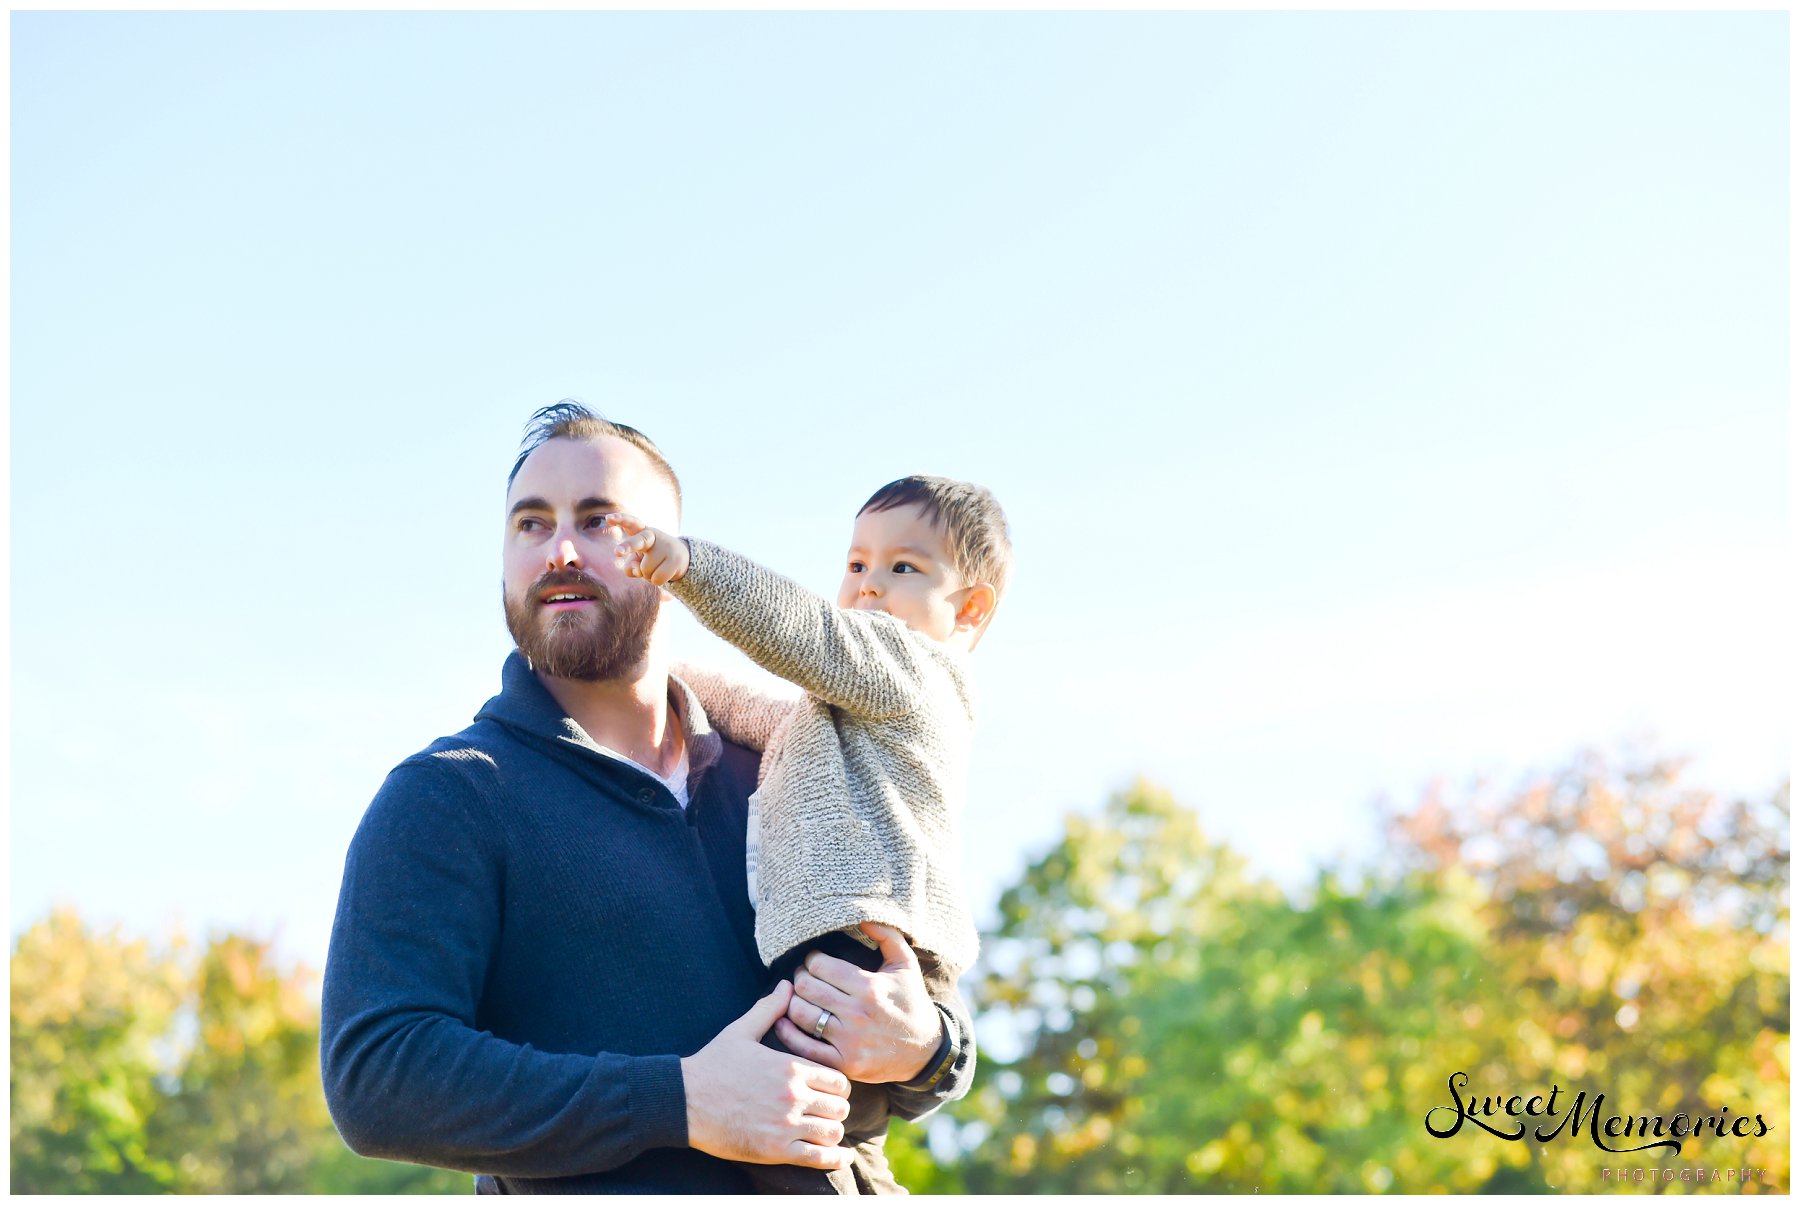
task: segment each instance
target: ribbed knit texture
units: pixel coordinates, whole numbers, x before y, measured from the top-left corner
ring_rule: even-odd
[[[952,982],[974,961],[979,942],[961,883],[959,831],[974,714],[966,654],[912,631],[890,614],[837,608],[779,574],[707,541],[689,538],[690,567],[667,587],[705,626],[769,670],[808,692],[798,701],[771,698],[740,682],[683,669],[723,734],[764,751],[758,796],[761,837],[755,934],[759,954],[767,964],[813,938],[869,920],[892,925],[939,959]]]
[[[671,683],[690,758],[690,805],[685,812],[651,775],[596,750],[515,653],[505,665],[502,690],[459,735],[442,739],[395,768],[368,809],[350,846],[325,976],[320,1057],[327,1103],[344,1140],[359,1153],[497,1176],[505,1191],[749,1191],[742,1167],[687,1148],[686,1105],[678,1058],[698,1051],[761,996],[766,973],[755,952],[744,868],[746,801],[756,777],[756,754],[719,739],[691,691]],[[969,1076],[927,1092],[891,1087],[894,1111],[913,1116],[967,1091]],[[972,1033],[958,1001],[952,1027],[966,1042]]]

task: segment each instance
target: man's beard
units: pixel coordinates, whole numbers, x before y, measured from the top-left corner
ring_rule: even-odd
[[[507,625],[515,643],[536,670],[553,677],[589,681],[620,680],[645,662],[658,608],[658,591],[651,587],[622,590],[617,597],[597,581],[575,570],[546,573],[518,600],[506,594],[503,584],[503,604]],[[558,614],[533,601],[557,586],[582,586],[598,595],[593,607]]]

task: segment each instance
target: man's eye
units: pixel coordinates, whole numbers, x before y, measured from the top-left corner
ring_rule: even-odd
[[[591,516],[586,525],[589,528],[599,527],[604,528],[607,524],[603,515]]]
[[[523,532],[528,532],[533,531],[542,526],[541,521],[536,518],[525,517],[518,520],[517,525],[518,529]]]

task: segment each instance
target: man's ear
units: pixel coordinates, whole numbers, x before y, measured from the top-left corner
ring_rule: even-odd
[[[956,627],[958,631],[979,632],[992,613],[997,601],[997,596],[992,586],[985,583],[980,583],[968,588],[964,600],[958,608],[956,616]]]

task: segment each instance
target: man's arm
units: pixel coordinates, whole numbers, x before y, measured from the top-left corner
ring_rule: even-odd
[[[759,665],[835,707],[874,719],[900,715],[917,708],[924,696],[924,676],[929,654],[903,623],[883,613],[842,609],[745,557],[704,540],[678,537],[643,525],[632,516],[615,514],[607,517],[629,537],[619,547],[629,573],[660,585],[686,605],[704,626],[745,653]]]
[[[841,1075],[756,1047],[784,1064],[745,1060],[733,1033],[749,1015],[685,1062],[675,1055],[555,1054],[506,1041],[475,1027],[476,1009],[500,927],[503,865],[479,816],[476,793],[459,773],[424,759],[397,767],[367,811],[349,850],[326,969],[321,1036],[322,1077],[328,1108],[348,1147],[360,1154],[488,1174],[551,1177],[611,1170],[651,1148],[692,1145],[723,1157],[758,1162],[812,1160],[841,1114],[829,1100]],[[725,1131],[753,1149],[728,1149],[717,1131],[690,1133],[689,1089],[711,1096],[723,1071],[751,1078],[738,1086],[738,1129]],[[785,1146],[798,1138],[807,1152]],[[766,999],[750,1012],[774,1008]]]

